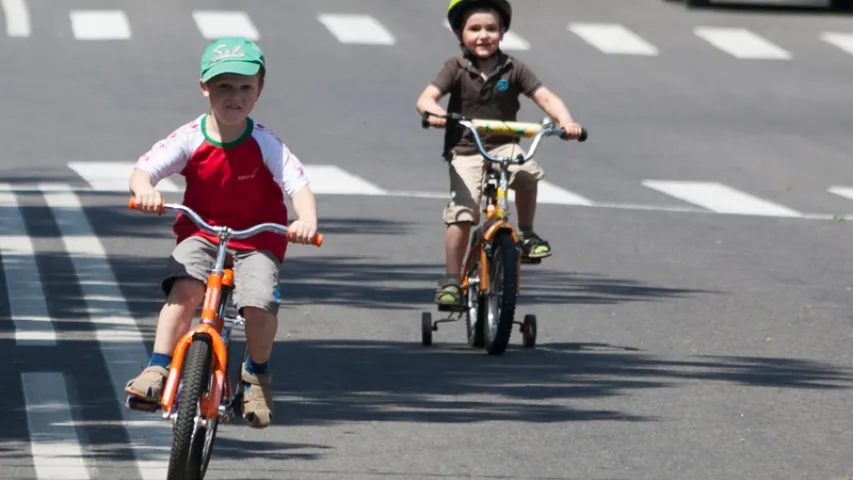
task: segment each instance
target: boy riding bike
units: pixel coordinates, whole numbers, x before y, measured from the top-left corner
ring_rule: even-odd
[[[446,19],[460,42],[462,53],[448,58],[437,75],[416,100],[419,113],[447,114],[438,102],[445,94],[450,94],[447,111],[469,117],[509,121],[515,121],[520,107],[518,97],[523,93],[566,130],[565,140],[577,139],[583,130],[573,120],[563,101],[548,89],[524,63],[500,50],[499,44],[511,24],[512,8],[508,0],[450,0]],[[454,305],[461,302],[460,271],[465,253],[471,225],[479,223],[479,211],[486,160],[479,153],[469,134],[457,129],[447,129],[444,141],[444,158],[449,161],[451,199],[444,211],[446,263],[446,278],[438,283],[434,302],[439,305]],[[516,204],[523,259],[541,259],[551,255],[550,244],[532,231],[537,199],[537,183],[544,175],[544,171],[531,159],[522,165],[509,166],[509,185],[516,193]],[[491,155],[516,156],[523,152],[517,138],[485,133],[480,135],[485,148]],[[445,127],[446,119],[430,115],[428,120],[433,127]]]
[[[290,197],[298,219],[289,225],[289,241],[308,244],[317,231],[317,209],[309,178],[299,160],[275,134],[249,117],[263,88],[266,69],[264,55],[258,46],[246,38],[230,37],[211,41],[202,54],[200,85],[203,96],[209,100],[209,111],[175,130],[140,157],[130,178],[129,187],[140,210],[158,214],[163,200],[154,185],[169,175],[180,174],[187,180],[183,203],[197,212],[207,223],[241,229],[265,222],[287,224],[288,213],[283,194]],[[278,269],[285,255],[288,238],[272,232],[266,232],[244,240],[229,241],[234,269],[234,304],[246,321],[245,331],[249,356],[241,369],[241,379],[244,385],[243,417],[252,428],[266,428],[271,422],[273,406],[270,387],[272,377],[268,365],[278,324]],[[215,259],[217,237],[201,231],[189,218],[179,214],[173,228],[177,237],[176,246],[168,260],[162,289],[167,298],[159,316],[152,356],[140,375],[130,380],[124,389],[127,393],[147,402],[159,402],[177,339],[189,329],[194,314],[204,297],[206,276]]]

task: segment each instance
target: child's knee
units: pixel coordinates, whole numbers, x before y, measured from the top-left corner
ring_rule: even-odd
[[[171,304],[177,304],[192,309],[196,308],[203,302],[205,290],[204,284],[193,278],[187,277],[176,278],[168,279],[166,288],[168,291],[167,302]]]
[[[242,315],[246,320],[248,322],[253,323],[261,321],[264,322],[278,322],[277,315],[271,311],[275,308],[268,307],[246,306],[241,307]]]

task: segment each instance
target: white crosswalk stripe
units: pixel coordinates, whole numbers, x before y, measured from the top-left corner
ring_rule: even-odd
[[[853,33],[835,32],[824,32],[819,36],[820,40],[837,48],[849,55],[853,55]]]
[[[801,217],[801,213],[791,209],[737,190],[728,186],[713,182],[666,181],[656,180],[646,180],[641,183],[646,186],[660,192],[718,213],[767,216],[790,217]]]
[[[81,40],[126,40],[131,38],[131,30],[129,21],[124,11],[118,10],[74,10],[70,12],[70,17],[73,33],[76,39]]]
[[[318,19],[340,43],[353,44],[393,45],[396,41],[391,32],[372,16],[355,14],[339,14],[326,13],[318,15]]]
[[[83,457],[83,449],[71,415],[64,374],[56,372],[24,372],[21,376],[34,467],[37,480],[87,480],[91,478]]]
[[[10,312],[15,328],[15,339],[17,344],[50,346],[56,344],[57,337],[49,316],[39,271],[35,262],[33,243],[29,236],[15,195],[9,185],[0,185],[0,249],[3,271],[7,279],[8,298],[17,299],[9,304]]]
[[[31,23],[29,9],[25,0],[0,0],[0,7],[2,7],[5,18],[6,30],[8,36],[13,37],[29,37],[31,34]]]
[[[656,47],[622,25],[616,24],[592,23],[572,23],[567,26],[568,30],[576,35],[592,46],[607,54],[652,56],[656,56],[660,53]]]
[[[792,56],[789,52],[760,36],[746,29],[740,28],[708,27],[697,27],[693,30],[697,36],[717,48],[739,59],[791,60]]]
[[[260,34],[248,14],[242,11],[228,11],[194,10],[192,16],[198,29],[203,37],[207,39],[213,39],[228,36],[243,36],[254,41],[259,40]]]

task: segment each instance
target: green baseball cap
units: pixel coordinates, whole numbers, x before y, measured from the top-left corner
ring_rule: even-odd
[[[224,37],[215,40],[206,47],[201,58],[201,81],[206,82],[218,75],[229,73],[250,76],[258,73],[261,67],[265,67],[265,58],[260,48],[252,41],[244,37]]]

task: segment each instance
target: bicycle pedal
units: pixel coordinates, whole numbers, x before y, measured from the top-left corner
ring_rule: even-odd
[[[131,395],[128,395],[125,403],[126,407],[132,410],[148,413],[152,413],[158,411],[160,407],[159,403],[147,401]]]

